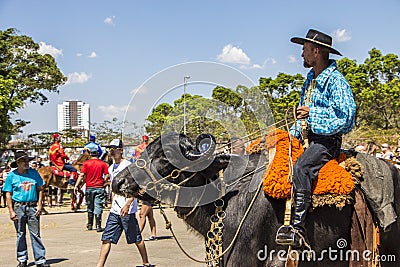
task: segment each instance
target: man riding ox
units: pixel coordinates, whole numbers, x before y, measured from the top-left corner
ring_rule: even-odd
[[[304,67],[311,68],[303,85],[300,96],[300,102],[296,114],[297,121],[290,131],[295,137],[302,139],[307,148],[302,156],[297,160],[293,170],[294,212],[290,226],[283,226],[278,229],[276,240],[278,244],[300,247],[305,239],[305,220],[311,200],[311,190],[321,168],[330,160],[337,157],[340,151],[342,140],[342,135],[350,132],[354,124],[356,106],[350,85],[346,79],[338,69],[335,60],[329,59],[329,53],[341,55],[338,51],[331,47],[333,38],[319,31],[310,29],[305,38],[293,37],[290,42],[303,45],[303,50],[302,54]]]
[[[60,171],[66,170],[67,171],[71,172],[70,180],[70,184],[74,185],[77,178],[77,170],[73,165],[69,164],[65,161],[69,160],[69,158],[65,153],[61,144],[61,139],[60,134],[56,133],[53,136],[54,143],[51,146],[49,150],[50,156],[50,160],[55,167]]]

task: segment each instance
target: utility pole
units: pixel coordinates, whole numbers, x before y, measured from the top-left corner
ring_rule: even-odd
[[[187,80],[190,79],[190,76],[185,76],[184,79],[184,93],[183,97],[184,111],[184,133],[186,136],[186,88]]]

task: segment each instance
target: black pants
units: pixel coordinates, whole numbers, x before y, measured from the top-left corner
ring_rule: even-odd
[[[313,133],[310,131],[308,135],[310,145],[305,151],[298,159],[294,167],[293,174],[293,185],[295,191],[303,191],[311,192],[313,186],[316,179],[318,175],[319,170],[330,160],[339,156],[342,139],[340,134],[329,136],[318,135]]]

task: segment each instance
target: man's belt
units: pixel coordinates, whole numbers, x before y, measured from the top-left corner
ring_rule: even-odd
[[[19,206],[25,205],[29,207],[36,207],[37,205],[37,201],[31,202],[20,202],[14,201],[15,206],[16,205],[21,205]]]

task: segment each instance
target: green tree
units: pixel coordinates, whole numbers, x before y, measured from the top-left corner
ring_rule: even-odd
[[[74,129],[66,129],[61,132],[63,146],[68,147],[83,147],[87,142],[87,138],[82,137],[82,132],[78,130]]]
[[[0,132],[0,146],[5,146],[11,135],[17,133],[21,127],[28,123],[21,120],[17,123],[11,122],[11,117],[18,112],[19,109],[23,108],[25,102],[38,103],[42,105],[48,101],[45,92],[58,92],[58,87],[66,82],[67,78],[60,71],[57,66],[54,58],[48,54],[42,55],[38,53],[39,45],[32,40],[32,38],[24,35],[18,35],[16,29],[11,28],[4,31],[0,31],[0,123],[2,126]]]
[[[116,118],[114,118],[110,121],[106,120],[100,123],[91,123],[91,134],[94,134],[96,137],[96,142],[103,146],[107,145],[111,140],[116,139],[123,139],[125,145],[131,144],[140,140],[140,135],[138,131],[137,131],[139,127],[134,123],[124,121],[120,121]]]
[[[53,142],[53,140],[52,136],[53,132],[43,132],[41,133],[37,133],[28,135],[28,137],[30,140],[33,147],[50,147]]]
[[[187,134],[194,139],[198,134],[206,132],[213,132],[215,129],[221,127],[215,122],[219,120],[216,118],[215,109],[220,110],[217,106],[221,104],[217,101],[210,100],[198,95],[185,94],[186,116],[186,124]],[[184,96],[182,95],[179,99],[175,100],[173,106],[166,103],[159,104],[146,119],[146,131],[153,136],[159,136],[161,133],[173,131],[178,132],[183,132],[184,116]]]
[[[266,78],[262,77],[259,80],[259,89],[263,92],[268,102],[273,114],[274,118],[276,122],[283,120],[285,118],[285,114],[288,109],[298,104],[300,97],[299,93],[304,82],[305,78],[301,74],[291,75],[283,73],[279,73],[275,79],[273,79],[270,77]]]
[[[193,138],[197,137],[200,133],[211,133],[221,142],[228,141],[232,135],[237,136],[245,136],[249,133],[253,132],[261,127],[266,127],[266,123],[261,123],[260,120],[265,121],[272,116],[264,111],[259,109],[260,106],[264,108],[266,104],[265,99],[259,92],[258,87],[254,87],[248,88],[244,86],[238,86],[235,90],[218,86],[213,89],[211,100],[198,95],[194,95],[186,94],[186,122],[187,135]],[[146,130],[153,135],[157,136],[164,132],[174,131],[179,132],[183,132],[183,94],[179,99],[175,100],[173,106],[163,103],[157,106],[147,118]],[[260,118],[256,118],[255,114],[261,114]]]
[[[122,137],[122,126],[123,128],[122,122],[117,119],[118,118],[114,118],[110,121],[106,120],[100,123],[92,123],[91,126],[91,134],[94,134],[96,137],[96,141],[101,144],[105,144],[109,143],[112,139],[118,138],[121,139]]]
[[[357,65],[356,61],[344,58],[338,62],[338,67],[344,74],[351,85],[357,106],[357,118],[356,125],[359,127],[368,127],[376,130],[381,129],[386,130],[391,129],[395,129],[399,130],[400,126],[400,119],[399,115],[400,109],[400,61],[397,55],[393,54],[382,55],[380,51],[374,48],[369,53],[369,58],[366,59],[363,64]]]
[[[228,108],[227,107],[227,112],[237,111],[238,108],[242,106],[242,102],[243,100],[241,96],[236,92],[228,88],[218,86],[213,89],[212,96],[212,98],[226,104]]]
[[[345,141],[350,144],[355,145],[372,141],[378,143],[389,143],[390,145],[397,146],[399,141],[400,125],[399,117],[400,107],[400,94],[399,81],[400,67],[398,56],[393,54],[384,55],[374,47],[369,53],[369,57],[363,63],[358,65],[356,61],[345,58],[338,61],[338,66],[349,82],[352,89],[357,106],[356,121],[356,128],[347,136]]]
[[[147,132],[154,136],[158,136],[162,133],[162,128],[170,113],[173,109],[173,108],[174,107],[167,103],[162,103],[153,109],[151,114],[147,117],[145,127]]]

